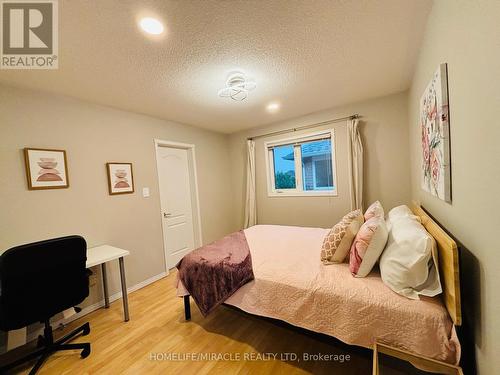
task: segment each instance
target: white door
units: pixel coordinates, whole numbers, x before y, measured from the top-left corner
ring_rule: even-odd
[[[159,175],[160,191],[163,227],[163,232],[167,264],[167,269],[173,268],[180,260],[184,255],[193,250],[195,242],[194,236],[192,191],[188,150],[163,146],[157,148]]]

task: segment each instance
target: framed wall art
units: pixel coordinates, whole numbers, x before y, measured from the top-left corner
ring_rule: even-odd
[[[132,163],[126,163],[110,162],[106,164],[108,180],[109,195],[125,194],[129,194],[134,192],[133,172],[132,167]]]
[[[34,148],[25,148],[24,151],[25,163],[28,187],[31,190],[69,188],[68,170],[65,150],[44,149]]]
[[[451,174],[450,151],[450,130],[448,96],[447,69],[447,64],[444,63],[439,66],[425,90],[420,101],[420,118],[422,159],[421,176],[422,189],[447,202],[451,202]]]

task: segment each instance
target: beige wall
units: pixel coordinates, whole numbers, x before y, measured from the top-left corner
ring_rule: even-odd
[[[500,205],[498,196],[500,181],[500,125],[497,121],[500,117],[500,2],[496,0],[490,1],[469,1],[441,0],[435,2],[429,20],[409,96],[409,111],[412,181],[412,196],[417,199],[449,230],[459,239],[468,250],[464,250],[462,260],[462,285],[464,289],[464,312],[475,328],[477,362],[481,374],[500,373],[500,295],[498,290],[500,270],[498,232]],[[436,68],[443,62],[448,62],[450,116],[452,179],[453,204],[448,204],[433,197],[420,189],[420,130],[418,124],[418,105],[420,96]]]
[[[48,94],[0,86],[0,190],[1,202],[0,225],[0,251],[15,245],[68,234],[82,234],[90,246],[106,243],[130,250],[131,255],[125,260],[128,286],[132,286],[165,271],[159,196],[153,138],[196,144],[196,152],[203,239],[205,243],[216,239],[230,231],[231,208],[228,171],[230,167],[228,159],[227,136],[145,116]],[[29,191],[27,187],[22,148],[31,147],[65,149],[67,153],[70,182],[70,189]],[[116,196],[108,196],[105,163],[110,161],[133,162],[136,193]],[[118,266],[114,264],[110,268],[110,293],[119,291]],[[100,299],[100,284],[93,288],[88,304]],[[142,187],[150,187],[150,198],[142,198]]]
[[[245,190],[246,138],[253,135],[316,123],[357,113],[363,116],[360,126],[365,150],[365,192],[364,197],[366,204],[378,199],[388,208],[410,201],[410,186],[407,115],[407,93],[401,93],[312,114],[258,129],[232,134],[230,138],[230,151],[232,166],[232,182],[234,197],[235,230],[243,225],[244,198]],[[286,138],[290,135],[261,138],[256,141],[256,157],[258,222],[262,224],[278,224],[329,227],[336,223],[350,208],[347,159],[347,137],[345,122],[324,127],[334,127],[335,131],[338,197],[268,197],[267,193],[264,145],[268,140]]]

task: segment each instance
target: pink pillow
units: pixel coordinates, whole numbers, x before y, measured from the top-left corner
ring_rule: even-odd
[[[373,217],[367,221],[362,225],[355,238],[350,251],[349,267],[352,274],[357,277],[366,277],[371,271],[385,248],[388,236],[388,230],[384,219],[379,217]]]
[[[364,215],[365,222],[374,217],[384,218],[384,210],[380,202],[377,200],[369,206]]]

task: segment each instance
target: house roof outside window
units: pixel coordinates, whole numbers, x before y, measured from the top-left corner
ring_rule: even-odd
[[[323,140],[321,141],[316,141],[302,144],[301,146],[302,158],[304,158],[322,155],[329,154],[331,153],[331,140]],[[295,154],[291,153],[281,157],[285,160],[294,160],[294,155]]]

